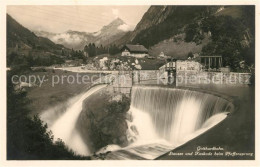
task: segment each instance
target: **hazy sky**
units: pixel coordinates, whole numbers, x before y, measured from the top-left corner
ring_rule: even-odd
[[[119,17],[123,20],[133,29],[140,20],[145,12],[148,10],[149,6],[41,6],[7,6],[7,13],[24,26],[32,30],[40,30],[52,32],[64,32],[68,30],[75,30],[80,31],[93,32],[97,31],[109,23],[116,18]]]

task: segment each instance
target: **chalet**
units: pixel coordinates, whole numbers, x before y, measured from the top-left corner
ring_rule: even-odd
[[[121,49],[122,52],[121,56],[130,56],[138,58],[143,58],[147,56],[148,56],[148,50],[142,45],[135,45],[127,44]]]

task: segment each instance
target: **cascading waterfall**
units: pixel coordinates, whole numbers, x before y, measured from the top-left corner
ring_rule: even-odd
[[[167,88],[148,86],[134,86],[132,89],[132,94],[130,111],[133,116],[133,124],[135,125],[139,133],[137,142],[143,141],[147,143],[150,140],[164,139],[175,146],[180,145],[204,132],[226,118],[227,114],[232,111],[232,103],[220,97],[205,93],[201,93],[196,91],[180,89]]]
[[[120,152],[114,152],[111,156],[114,158],[124,158],[128,159],[130,155],[136,154],[137,155],[149,159],[153,159],[166,152],[190,140],[214,126],[226,118],[227,114],[232,111],[233,107],[232,103],[225,99],[214,95],[190,90],[181,89],[150,86],[133,86],[132,91],[131,104],[129,112],[131,112],[133,117],[133,122],[128,122],[129,130],[133,132],[130,136],[137,138],[137,141],[127,147],[121,149],[125,150],[124,155]],[[49,123],[50,129],[53,132],[55,139],[59,138],[63,140],[68,147],[77,153],[83,155],[87,155],[91,154],[86,143],[81,137],[80,133],[76,130],[76,125],[79,115],[82,110],[82,103],[86,98],[95,92],[107,86],[108,85],[97,85],[86,92],[79,95],[68,101],[67,107],[65,112],[55,120],[49,119],[55,115],[51,110],[46,111],[41,117],[44,121]],[[136,129],[137,133],[130,129]],[[138,149],[134,147],[139,146]],[[126,154],[127,150],[129,155]]]
[[[82,110],[82,104],[85,99],[92,94],[101,89],[107,86],[108,85],[98,85],[93,87],[89,90],[88,91],[73,98],[74,99],[72,104],[67,108],[63,115],[58,118],[57,120],[52,123],[49,129],[51,130],[55,138],[55,140],[59,138],[63,140],[68,147],[73,150],[77,153],[83,155],[89,155],[89,151],[87,145],[85,144],[76,128],[76,123],[78,119],[79,115]],[[50,111],[46,113],[44,113],[43,117],[42,117],[45,122],[49,122],[48,121],[43,118],[48,118],[48,113],[52,115],[54,114]]]

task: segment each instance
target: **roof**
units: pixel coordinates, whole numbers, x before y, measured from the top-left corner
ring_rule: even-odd
[[[139,52],[148,53],[148,50],[142,45],[135,45],[127,44],[122,48],[126,48],[125,47],[129,49],[130,52]]]

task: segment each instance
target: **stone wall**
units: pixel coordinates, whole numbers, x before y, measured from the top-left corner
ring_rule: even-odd
[[[113,81],[109,84],[113,87],[114,93],[120,93],[129,94],[131,93],[131,89],[133,84],[151,83],[151,81],[155,81],[153,82],[157,83],[157,79],[159,75],[159,70],[135,70],[133,71],[120,71],[120,72],[115,74],[115,73],[108,76],[106,78],[111,81]],[[113,79],[108,79],[111,78]]]
[[[188,60],[183,60],[185,61],[178,60],[177,63],[177,69],[176,69],[178,72],[185,71],[198,72],[202,70],[202,66],[199,62]]]
[[[113,88],[113,92],[116,93],[122,93],[128,95],[130,95],[131,90],[132,86],[132,71],[120,71],[120,72],[112,74],[106,78],[110,78],[108,79],[111,80],[110,84]]]
[[[168,77],[166,72],[162,73],[161,74],[159,70],[136,70],[132,71],[120,71],[119,73],[115,74],[111,74],[112,78],[113,78],[111,83],[110,81],[110,85],[112,86],[115,93],[119,93],[130,94],[131,92],[131,87],[135,84],[160,84],[164,85],[168,83],[167,81]],[[201,71],[199,72],[191,70],[192,71],[178,71],[177,74],[177,85],[185,84],[189,83],[194,84],[226,84],[230,85],[243,84],[251,84],[250,81],[251,74],[249,73],[238,73],[232,72],[228,73],[216,72],[205,72]],[[111,76],[107,76],[108,79]]]
[[[133,73],[133,83],[138,83],[143,81],[152,80],[157,80],[158,77],[160,73],[159,74],[159,70],[134,70]]]
[[[177,79],[178,83],[186,82],[187,83],[192,83],[201,84],[199,83],[206,84],[212,83],[217,84],[226,84],[230,85],[241,84],[251,84],[250,82],[251,74],[249,73],[238,73],[232,72],[228,73],[216,72],[200,72],[196,74],[197,73],[187,72],[178,72],[177,75]]]

